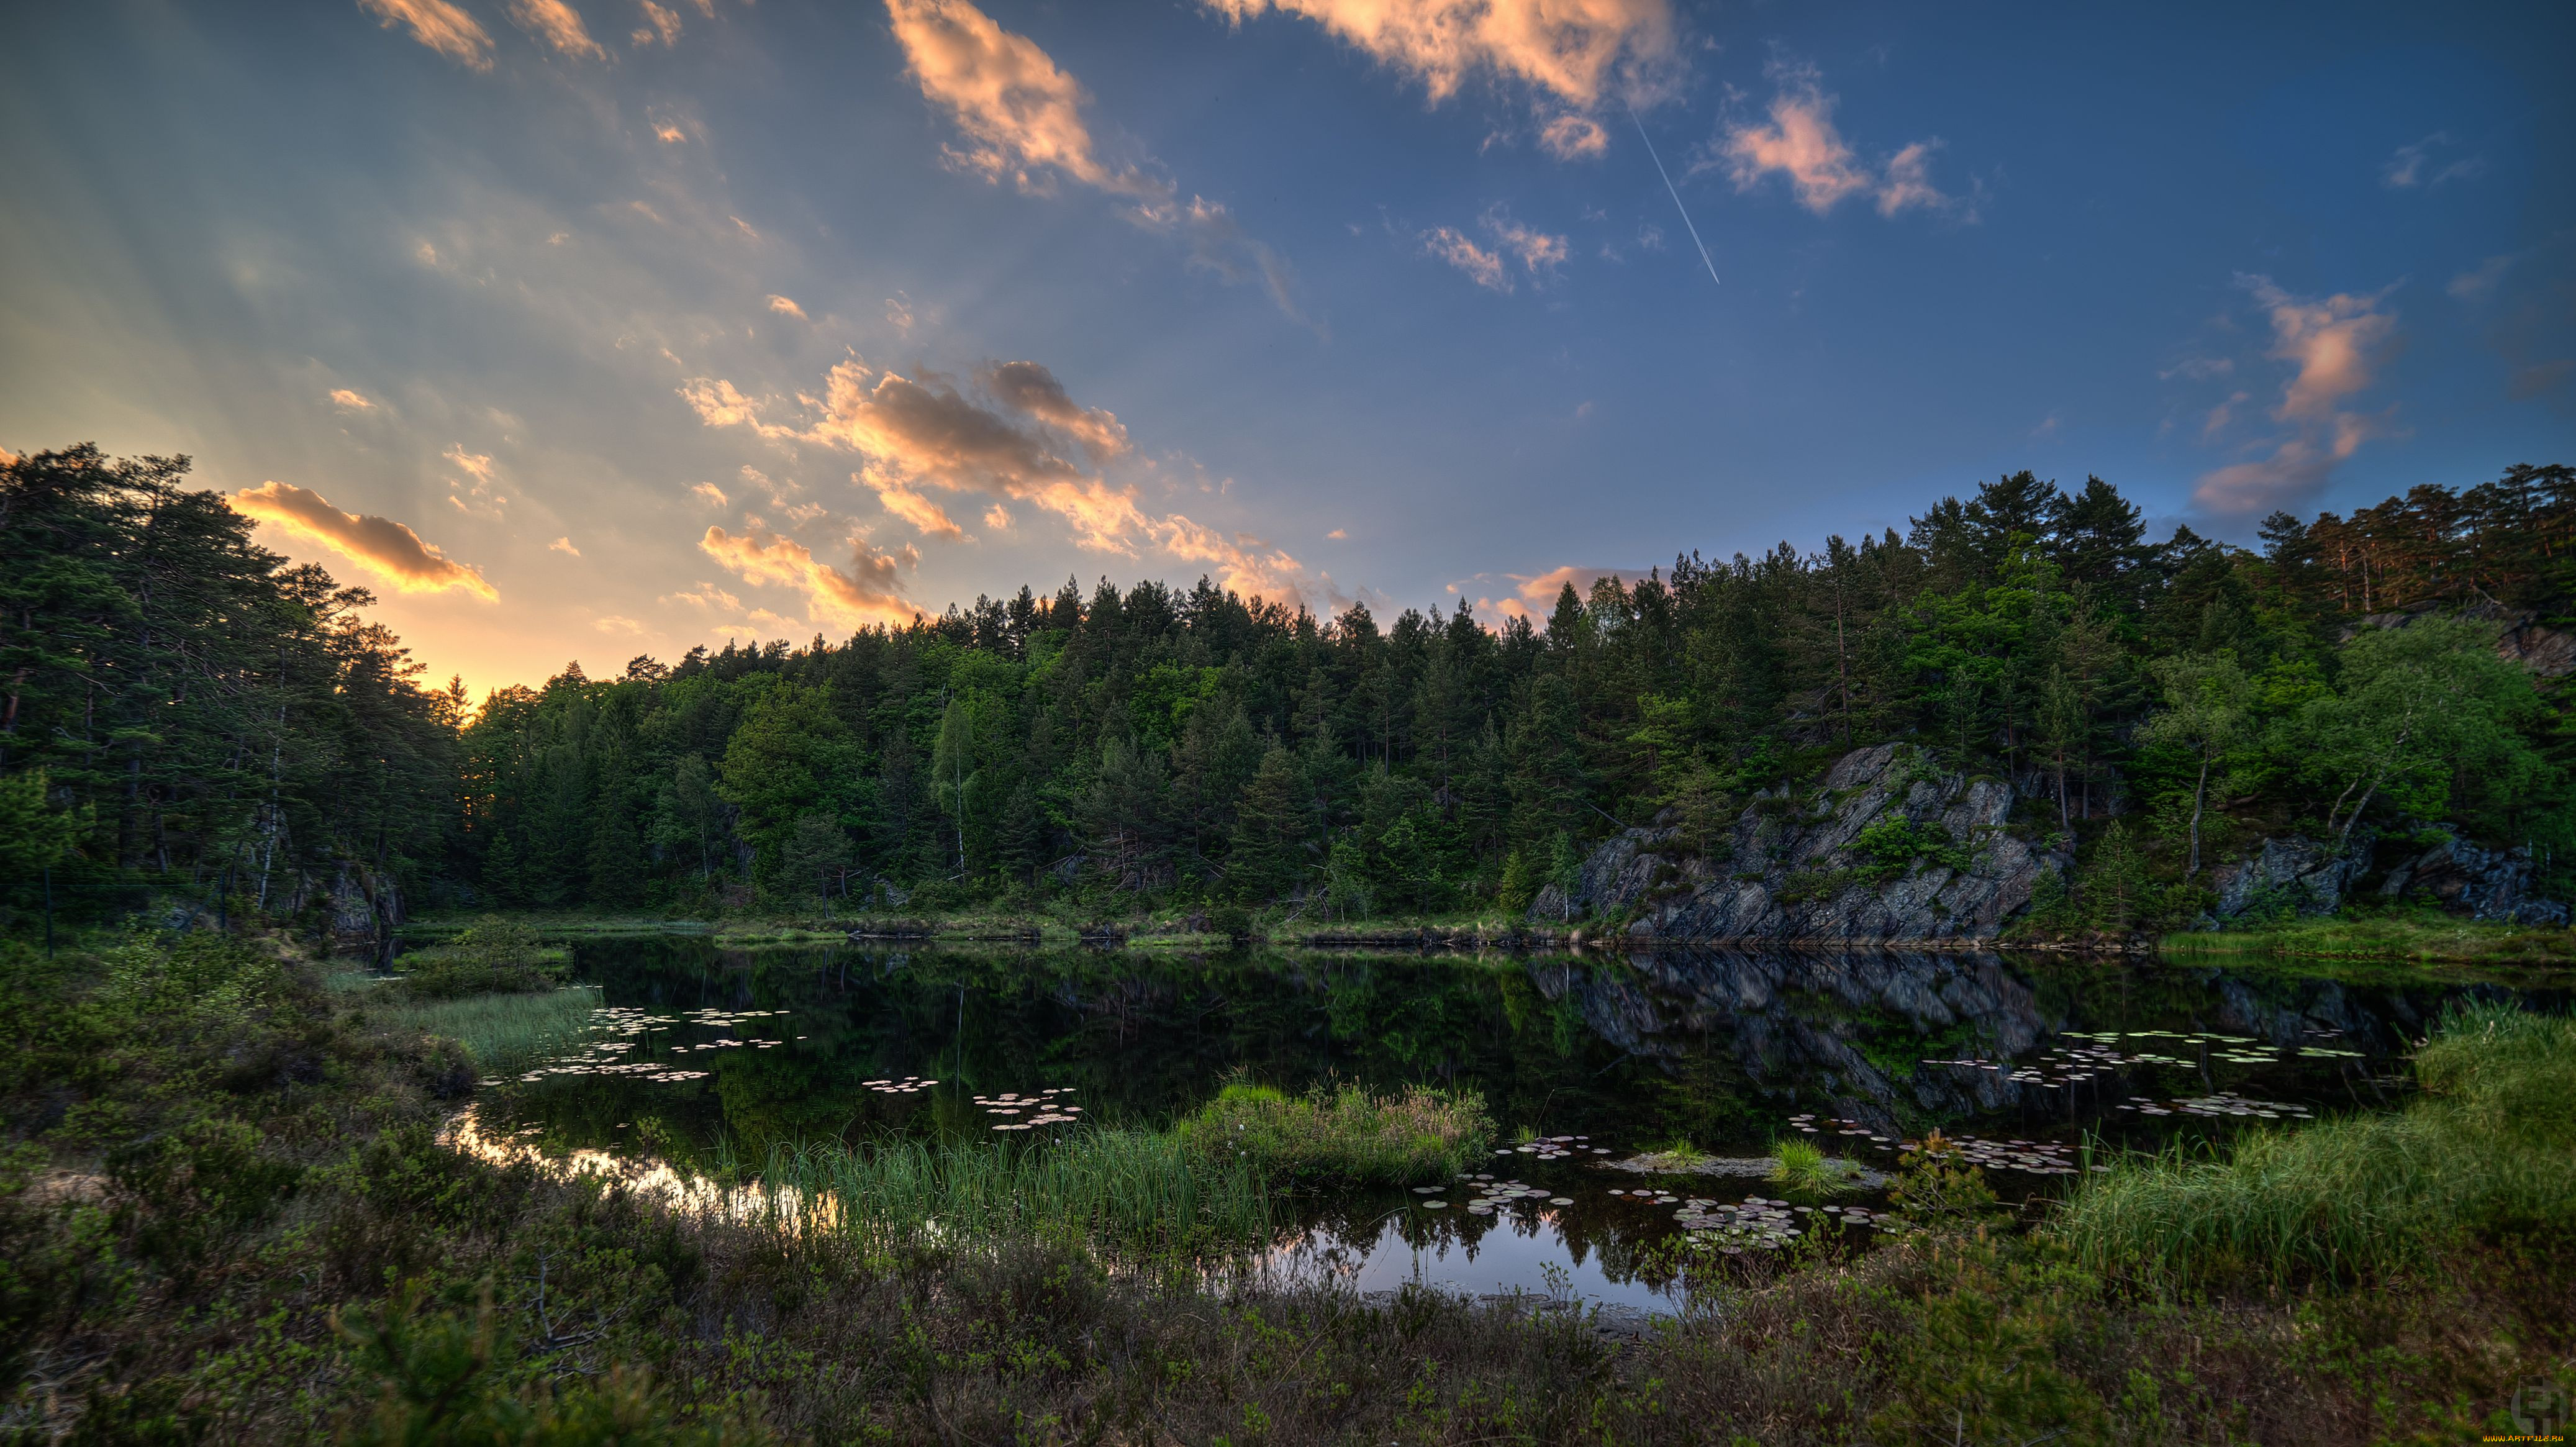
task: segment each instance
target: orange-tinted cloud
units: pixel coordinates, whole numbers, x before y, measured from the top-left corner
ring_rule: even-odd
[[[497,601],[497,593],[474,567],[450,559],[407,526],[381,516],[352,514],[338,510],[319,494],[290,484],[273,481],[230,495],[230,506],[245,516],[275,524],[300,537],[327,546],[384,577],[402,592],[426,592],[452,589],[471,593],[488,601]]]
[[[1443,226],[1421,234],[1424,253],[1454,266],[1481,287],[1509,294],[1514,288],[1500,255],[1482,247],[1454,228]]]
[[[968,142],[947,151],[953,162],[996,183],[1007,177],[1024,189],[1039,189],[1060,176],[1124,199],[1130,220],[1147,229],[1179,236],[1187,246],[1190,265],[1214,272],[1229,283],[1258,280],[1287,315],[1303,320],[1293,300],[1294,272],[1272,249],[1248,235],[1225,206],[1194,195],[1184,203],[1178,186],[1146,163],[1113,163],[1103,157],[1082,111],[1086,98],[1080,84],[1028,37],[1004,30],[967,0],[885,0],[894,35],[906,54],[908,71],[927,99],[947,113]]]
[[[2358,297],[2341,293],[2317,301],[2293,297],[2262,275],[2238,278],[2267,314],[2274,336],[2268,356],[2294,365],[2281,400],[2269,415],[2292,430],[2269,441],[2270,455],[2216,469],[2200,478],[2192,498],[2203,508],[2223,516],[2247,516],[2303,501],[2321,487],[2334,469],[2384,426],[2381,419],[2343,410],[2342,401],[2367,388],[2395,330],[2396,314],[2381,309],[2388,292]],[[2214,415],[2210,431],[2225,425],[2224,412]]]
[[[1435,103],[1449,97],[1470,77],[1483,74],[1533,90],[1543,107],[1587,110],[1611,99],[1648,100],[1668,77],[1677,57],[1675,26],[1667,0],[1201,0],[1206,6],[1239,24],[1274,10],[1311,19],[1338,39],[1423,82]]]
[[[373,401],[362,394],[350,389],[332,389],[328,394],[328,400],[339,409],[352,412],[374,410],[376,405]]]
[[[400,24],[409,27],[414,40],[479,72],[491,69],[491,36],[465,11],[448,0],[359,0],[360,9],[380,17],[385,29]]]
[[[819,417],[804,429],[761,420],[762,406],[720,379],[694,379],[680,389],[709,426],[746,426],[768,437],[839,447],[862,454],[868,462],[853,480],[873,490],[890,512],[931,536],[962,539],[954,520],[927,495],[933,489],[1028,503],[1064,520],[1081,546],[1132,557],[1148,545],[1189,561],[1206,562],[1226,585],[1274,599],[1302,597],[1302,573],[1295,559],[1258,539],[1226,535],[1179,514],[1154,514],[1142,507],[1134,487],[1108,480],[1077,460],[1084,453],[1105,461],[1127,455],[1132,444],[1113,413],[1077,403],[1046,368],[1030,361],[989,365],[977,374],[986,395],[978,398],[936,372],[910,378],[850,360],[830,369]]]
[[[900,554],[880,552],[854,543],[851,570],[846,572],[818,559],[802,544],[754,526],[736,537],[720,526],[710,526],[701,540],[700,549],[751,584],[778,583],[804,591],[814,614],[850,626],[908,621],[917,610],[902,597],[899,574],[918,559],[909,549]]]
[[[1769,123],[1736,123],[1724,128],[1719,149],[1726,171],[1739,190],[1751,191],[1773,172],[1787,176],[1800,203],[1820,216],[1854,196],[1871,196],[1882,215],[1892,216],[1905,209],[1961,210],[1960,200],[1939,190],[1929,179],[1929,158],[1938,141],[1915,142],[1898,151],[1881,170],[1862,162],[1831,119],[1838,99],[1822,91],[1820,74],[1811,67],[1775,63],[1769,72],[1778,87],[1768,110]]]
[[[630,34],[630,44],[638,48],[657,43],[667,48],[675,44],[681,30],[681,20],[676,12],[652,0],[638,0],[643,23]]]
[[[562,552],[574,557],[581,557],[580,550],[571,541],[568,536],[559,536],[548,545],[549,550]]]
[[[1081,114],[1082,88],[1029,38],[1005,31],[966,0],[886,0],[893,32],[925,97],[946,110],[970,143],[950,153],[960,164],[996,180],[1008,174],[1025,187],[1050,168],[1102,189],[1131,190],[1142,181],[1133,170],[1114,171],[1100,160]]]
[[[590,35],[579,13],[563,0],[508,0],[506,11],[514,23],[565,55],[577,58],[607,59],[607,52]]]
[[[767,299],[767,307],[771,312],[795,317],[800,320],[809,320],[808,316],[798,303],[791,299],[782,295],[771,294]]]

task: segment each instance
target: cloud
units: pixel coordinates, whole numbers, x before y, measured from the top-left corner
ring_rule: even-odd
[[[1899,150],[1879,169],[1866,164],[1840,134],[1831,117],[1839,99],[1823,92],[1820,73],[1812,67],[1774,62],[1766,71],[1778,86],[1768,110],[1768,124],[1735,122],[1722,127],[1717,158],[1692,167],[1694,174],[1721,164],[1739,191],[1750,192],[1772,173],[1786,175],[1799,202],[1821,217],[1854,196],[1871,196],[1883,217],[1916,208],[1959,213],[1966,221],[1976,219],[1960,199],[1940,191],[1929,179],[1929,156],[1941,143],[1936,140],[1918,141]]]
[[[341,388],[331,390],[326,398],[336,407],[344,411],[355,412],[374,410],[377,406],[371,399],[351,389]]]
[[[2417,142],[2397,149],[2381,167],[2382,184],[2391,189],[2432,189],[2450,180],[2471,178],[2485,171],[2486,163],[2482,156],[2471,155],[2441,164],[2437,162],[2433,152],[2453,145],[2453,138],[2446,132],[2438,131]]]
[[[2250,399],[2250,394],[2243,391],[2236,391],[2225,401],[2213,407],[2206,415],[2202,429],[2203,441],[2214,441],[2232,421],[2235,408]]]
[[[854,480],[871,487],[888,513],[910,524],[925,536],[942,538],[949,541],[965,541],[966,537],[961,528],[939,505],[895,480],[871,471],[853,475]]]
[[[1473,601],[1476,613],[1498,618],[1521,617],[1541,625],[1557,603],[1561,590],[1570,583],[1579,596],[1588,596],[1593,585],[1602,577],[1640,577],[1644,570],[1612,569],[1565,565],[1535,575],[1503,574],[1503,578],[1515,585],[1512,591],[1499,598],[1480,596]],[[1494,575],[1481,574],[1449,587],[1451,592],[1460,592],[1466,586],[1480,583],[1491,585]]]
[[[728,505],[728,498],[724,491],[712,483],[701,481],[692,485],[690,489],[691,494],[710,506],[721,509]]]
[[[1440,227],[1418,234],[1423,253],[1454,266],[1481,287],[1507,294],[1516,289],[1506,259],[1517,259],[1533,280],[1543,285],[1567,259],[1571,251],[1568,237],[1541,232],[1511,219],[1498,206],[1485,211],[1478,224],[1494,239],[1494,250],[1486,248],[1453,227]]]
[[[665,144],[682,144],[688,139],[687,132],[679,125],[666,121],[657,121],[653,123],[653,132],[657,140]]]
[[[926,370],[916,377],[874,370],[855,358],[830,369],[816,417],[805,427],[762,420],[763,405],[719,379],[694,379],[680,389],[708,426],[745,426],[768,438],[841,448],[866,458],[854,480],[874,491],[889,511],[930,535],[960,539],[954,520],[931,499],[934,491],[980,494],[991,500],[1028,503],[1065,521],[1080,546],[1130,557],[1149,546],[1181,559],[1211,564],[1224,585],[1269,598],[1303,598],[1306,586],[1298,560],[1258,539],[1221,533],[1179,514],[1154,514],[1141,506],[1134,486],[1114,482],[1094,469],[1132,455],[1132,443],[1112,412],[1078,404],[1046,368],[1031,361],[988,364],[974,375],[982,396],[971,395],[946,376]]]
[[[487,454],[466,453],[461,444],[455,444],[441,454],[443,458],[482,482],[489,483],[493,477],[493,459]]]
[[[1481,220],[1486,229],[1495,236],[1504,250],[1520,259],[1526,270],[1535,276],[1552,271],[1566,260],[1569,254],[1569,238],[1537,231],[1512,220],[1496,209],[1487,211]]]
[[[1347,529],[1337,528],[1329,531],[1325,536],[1329,540],[1347,540]]]
[[[846,572],[818,559],[801,543],[754,527],[738,537],[719,526],[710,526],[701,540],[701,550],[752,584],[776,583],[801,590],[816,614],[850,626],[908,621],[917,610],[902,595],[898,576],[906,567],[918,564],[918,555],[907,549],[901,554],[880,552],[854,542],[851,569]]]
[[[2267,356],[2293,364],[2292,374],[2270,416],[2290,429],[2264,443],[2273,449],[2267,456],[2216,469],[2200,478],[2192,497],[2201,508],[2225,516],[2247,516],[2304,500],[2322,486],[2332,470],[2383,428],[2381,419],[2343,410],[2343,401],[2368,387],[2395,329],[2396,315],[2381,308],[2388,292],[2362,296],[2339,294],[2316,300],[2294,297],[2263,276],[2239,276],[2238,281],[2266,312],[2274,336]],[[2238,398],[2230,398],[2203,429],[2206,436],[2223,427]]]
[[[1129,436],[1114,414],[1102,409],[1081,407],[1072,400],[1048,368],[1034,361],[1014,361],[989,365],[980,376],[999,402],[1057,427],[1080,442],[1095,459],[1104,461],[1130,451]]]
[[[452,560],[405,525],[383,517],[342,512],[317,493],[289,484],[272,481],[232,494],[227,501],[242,515],[277,525],[302,538],[329,547],[379,574],[403,592],[464,591],[494,602],[499,595],[474,567]]]
[[[651,0],[638,0],[644,23],[630,34],[630,44],[638,48],[657,43],[667,48],[675,44],[681,30],[681,19],[676,12]]]
[[[1543,148],[1563,159],[1596,155],[1606,148],[1607,132],[1589,115],[1616,101],[1643,107],[1667,95],[1680,69],[1675,23],[1667,0],[1201,0],[1237,26],[1273,11],[1303,16],[1339,40],[1424,84],[1433,105],[1451,97],[1469,79],[1481,76],[1527,95]]]
[[[426,47],[480,72],[491,69],[491,37],[465,10],[447,0],[358,0],[360,10],[380,17],[384,29],[399,24],[408,26],[414,39]]]
[[[2447,285],[2446,291],[2453,299],[2472,304],[2484,301],[2493,294],[2507,272],[2518,258],[2516,254],[2508,253],[2487,258],[2477,267],[2453,277]]]
[[[1597,157],[1607,152],[1608,130],[1592,117],[1568,113],[1554,117],[1542,126],[1539,133],[1540,145],[1550,154],[1560,160]]]
[[[574,557],[581,556],[580,550],[571,541],[568,536],[560,536],[548,545],[549,550],[561,552]]]
[[[638,620],[617,615],[603,615],[594,620],[595,629],[604,633],[630,635],[641,635],[646,631],[643,624]]]
[[[906,295],[900,293],[896,296],[885,300],[885,315],[888,322],[900,332],[909,333],[915,322],[915,317]]]
[[[1014,519],[1006,506],[996,501],[985,510],[981,518],[987,527],[1000,531],[1009,529],[1013,524]]]
[[[607,60],[607,52],[589,34],[578,12],[563,0],[507,0],[506,12],[514,23],[566,56]]]
[[[767,297],[767,308],[771,312],[795,317],[800,320],[810,320],[800,305],[793,300],[782,295],[772,294]]]
[[[1259,279],[1283,312],[1303,322],[1293,298],[1294,272],[1274,250],[1247,235],[1225,206],[1194,195],[1184,203],[1177,184],[1141,164],[1105,160],[1081,111],[1087,98],[1079,83],[1028,37],[1008,32],[966,0],[885,0],[894,34],[904,51],[909,73],[926,99],[946,112],[967,141],[946,151],[953,164],[996,183],[1007,177],[1024,190],[1039,190],[1059,175],[1126,201],[1127,218],[1144,229],[1176,235],[1186,244],[1190,265],[1214,272],[1229,283]]]
[[[1479,286],[1505,293],[1513,291],[1513,283],[1499,254],[1485,249],[1454,228],[1442,226],[1420,235],[1424,252],[1459,269]]]

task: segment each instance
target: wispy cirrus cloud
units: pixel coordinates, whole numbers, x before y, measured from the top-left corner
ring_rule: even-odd
[[[314,491],[273,480],[228,496],[231,507],[245,516],[276,525],[297,536],[339,552],[406,592],[461,591],[496,602],[498,593],[473,566],[452,560],[406,525],[384,517],[343,512]]]
[[[1681,69],[1678,32],[1668,0],[1202,0],[1203,5],[1239,25],[1275,11],[1311,20],[1337,39],[1422,83],[1435,106],[1480,76],[1526,97],[1541,146],[1562,160],[1596,156],[1607,149],[1608,133],[1596,114],[1616,102],[1644,107],[1667,95]]]
[[[1883,217],[1916,208],[1945,213],[1973,222],[1977,215],[1965,199],[1942,191],[1930,179],[1930,156],[1943,144],[1936,139],[1912,142],[1875,167],[1861,158],[1832,119],[1839,98],[1824,91],[1820,73],[1812,66],[1776,61],[1765,69],[1776,88],[1764,121],[1733,121],[1722,126],[1712,156],[1693,165],[1692,174],[1722,168],[1740,192],[1754,191],[1772,174],[1785,175],[1798,202],[1821,217],[1855,196],[1871,199]]]
[[[2381,181],[2388,189],[2433,189],[2451,181],[2473,178],[2487,168],[2483,155],[2447,157],[2445,153],[2456,151],[2458,145],[2447,131],[2437,131],[2414,143],[2397,148],[2381,167]]]
[[[608,52],[592,38],[579,12],[564,0],[508,0],[505,11],[514,23],[561,54],[573,58],[608,59]]]
[[[379,17],[384,28],[405,25],[416,41],[435,52],[455,60],[473,70],[488,71],[491,67],[491,35],[467,12],[449,0],[358,0],[360,10]]]
[[[885,0],[893,31],[906,56],[907,70],[926,98],[950,117],[967,144],[947,149],[953,164],[996,183],[1007,178],[1025,190],[1042,190],[1059,176],[1123,200],[1128,218],[1144,229],[1180,237],[1191,266],[1212,272],[1230,284],[1257,280],[1290,318],[1306,321],[1294,298],[1295,273],[1273,249],[1250,236],[1224,205],[1194,194],[1182,201],[1179,186],[1148,163],[1107,160],[1083,112],[1088,98],[1080,84],[1030,38],[1005,30],[967,0]]]
[[[2270,417],[2288,429],[2255,445],[2272,449],[2267,455],[2210,471],[2197,481],[2192,500],[2211,513],[2240,518],[2305,500],[2323,485],[2332,470],[2383,429],[2385,419],[2345,410],[2344,401],[2369,387],[2394,335],[2397,316],[2384,308],[2388,290],[2362,297],[2340,293],[2317,300],[2293,296],[2264,275],[2243,275],[2237,281],[2265,312],[2273,333],[2269,357],[2292,364],[2292,372]],[[2229,411],[2244,398],[2240,393],[2212,413],[2203,433],[2213,435],[2228,425]]]

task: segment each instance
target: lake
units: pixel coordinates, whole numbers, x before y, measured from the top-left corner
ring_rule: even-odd
[[[1303,1201],[1268,1266],[1386,1291],[1412,1281],[1473,1294],[1541,1290],[1649,1312],[1671,1309],[1670,1241],[1684,1226],[1727,1222],[1750,1251],[1818,1232],[1856,1249],[1884,1228],[1867,1190],[1801,1211],[1758,1175],[1622,1170],[1641,1154],[1686,1146],[1719,1170],[1799,1135],[1869,1171],[1893,1169],[1901,1144],[1935,1128],[1967,1145],[2004,1196],[2032,1214],[2110,1152],[2331,1112],[2387,1108],[2408,1088],[2403,1054],[2452,1001],[2480,993],[2564,1009],[2564,993],[2438,981],[2383,967],[2286,971],[2160,960],[1948,953],[1690,950],[1588,955],[1231,953],[881,946],[728,949],[700,936],[577,940],[574,978],[600,994],[594,1041],[486,1091],[481,1125],[545,1148],[667,1161],[684,1173],[765,1158],[774,1145],[938,1135],[1044,1142],[1083,1125],[1165,1127],[1235,1080],[1295,1091],[1340,1080],[1386,1091],[1417,1082],[1480,1092],[1503,1137],[1472,1179],[1429,1194],[1396,1190]]]

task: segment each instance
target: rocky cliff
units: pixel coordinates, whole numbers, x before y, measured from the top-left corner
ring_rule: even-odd
[[[1783,789],[1757,797],[1706,859],[1689,853],[1673,828],[1627,829],[1591,852],[1571,889],[1551,885],[1532,906],[1533,919],[1564,920],[1617,913],[1631,937],[1682,940],[1918,941],[1990,938],[2029,902],[2040,878],[2065,869],[2067,861],[2011,834],[2006,827],[2015,792],[2005,783],[1937,771],[1907,744],[1885,744],[1852,752],[1836,762],[1813,790]]]
[[[2535,896],[2535,861],[2531,848],[2487,849],[2445,832],[2432,846],[2397,863],[2376,887],[2383,897],[2430,904],[2483,921],[2555,926],[2569,922],[2568,906]],[[2364,889],[2374,853],[2370,837],[2363,833],[2340,855],[2329,845],[2295,835],[2264,839],[2248,857],[2220,867],[2211,878],[2219,896],[2210,913],[2214,922],[2257,920],[2291,914],[2314,916],[2335,913],[2351,893]]]

